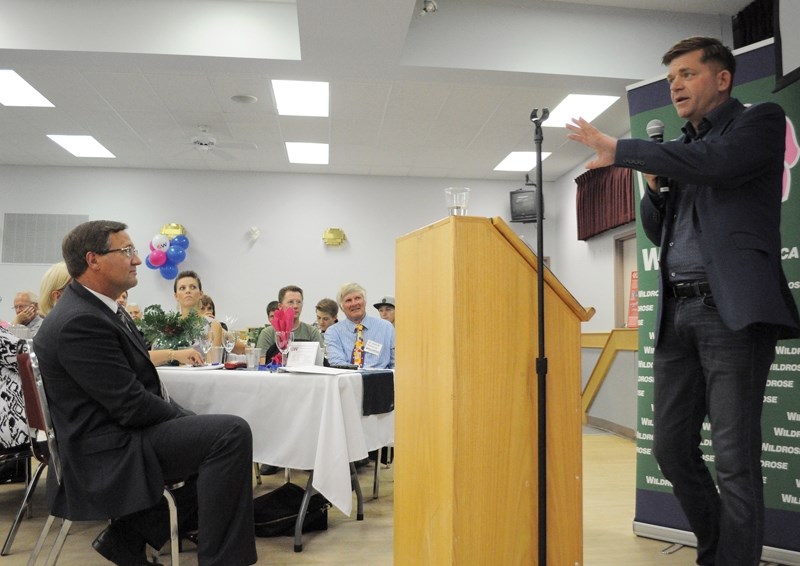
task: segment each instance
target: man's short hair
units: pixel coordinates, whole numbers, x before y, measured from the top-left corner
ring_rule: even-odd
[[[71,230],[65,237],[62,243],[62,254],[70,276],[74,278],[80,277],[88,268],[86,257],[87,252],[101,252],[107,250],[110,235],[125,230],[127,225],[120,222],[105,220],[97,220],[83,223]]]
[[[337,294],[337,303],[341,306],[343,298],[348,295],[352,293],[357,292],[361,293],[365,301],[367,297],[366,291],[362,286],[354,282],[343,284]]]
[[[283,303],[284,296],[288,292],[294,292],[299,293],[303,297],[303,290],[299,287],[295,285],[289,285],[280,289],[278,296],[279,303]]]
[[[279,308],[280,308],[280,302],[274,300],[269,302],[266,308],[267,317],[268,316]]]
[[[702,50],[701,62],[705,63],[711,61],[715,62],[720,66],[721,70],[728,70],[733,78],[736,68],[736,61],[730,49],[721,43],[718,39],[709,37],[696,36],[682,40],[671,47],[662,57],[662,64],[668,66],[674,59],[691,52],[698,50]]]
[[[323,298],[318,302],[316,306],[316,310],[328,315],[335,319],[337,318],[339,309],[337,304],[334,300],[327,298]]]
[[[184,270],[179,273],[175,279],[173,285],[173,290],[175,294],[177,291],[177,285],[179,280],[183,278],[189,277],[194,278],[197,282],[199,291],[202,291],[202,284],[201,280],[199,276],[195,271],[191,270]]]

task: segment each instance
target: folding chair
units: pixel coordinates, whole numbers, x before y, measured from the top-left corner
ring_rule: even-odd
[[[26,408],[29,403],[28,398],[35,398],[35,405],[38,409],[37,419],[44,424],[49,452],[49,461],[50,471],[55,474],[57,482],[61,484],[61,467],[56,434],[54,430],[37,357],[33,351],[33,340],[27,340],[28,349],[27,353],[18,354],[18,362],[25,398]],[[178,552],[179,554],[177,509],[174,498],[166,486],[163,495],[167,501],[169,509],[171,552],[171,564],[175,566],[179,565]],[[48,555],[45,564],[51,566],[56,564],[73,520],[62,518],[62,525]],[[51,513],[48,517],[45,524],[28,561],[28,566],[34,566],[49,533],[50,528],[56,517]]]
[[[20,375],[23,371],[29,372],[29,379],[24,379],[20,376],[22,383],[25,414],[28,426],[35,430],[30,434],[29,445],[19,447],[13,451],[0,454],[0,463],[18,460],[27,460],[29,476],[22,502],[19,508],[3,546],[0,555],[4,556],[9,554],[22,519],[29,514],[30,504],[32,497],[42,473],[48,461],[47,443],[38,441],[36,431],[45,431],[44,422],[41,418],[41,413],[35,400],[36,396],[26,390],[27,386],[33,384],[33,380],[27,353],[23,353],[21,347],[17,357]],[[35,457],[39,462],[34,472],[30,474],[30,457]]]

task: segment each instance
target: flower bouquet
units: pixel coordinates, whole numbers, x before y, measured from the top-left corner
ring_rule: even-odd
[[[182,318],[180,312],[174,311],[165,312],[160,305],[154,304],[145,308],[143,317],[139,325],[147,341],[152,344],[154,349],[177,349],[190,347],[203,334],[206,320],[193,309],[187,317]]]

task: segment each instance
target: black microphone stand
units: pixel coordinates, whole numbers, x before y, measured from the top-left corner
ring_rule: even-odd
[[[537,291],[538,317],[538,356],[536,362],[537,383],[538,443],[538,566],[547,566],[547,484],[546,395],[546,382],[548,363],[545,354],[544,280],[543,227],[543,212],[542,147],[543,138],[542,124],[549,116],[549,109],[543,107],[541,119],[537,117],[538,109],[534,108],[529,118],[535,125],[534,139],[536,151],[536,179],[537,183],[536,200],[537,222]]]

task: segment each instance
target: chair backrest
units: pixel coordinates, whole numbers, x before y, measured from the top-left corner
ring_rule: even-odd
[[[33,348],[33,339],[26,340],[27,352],[19,351],[17,355],[18,370],[22,385],[26,416],[29,426],[45,432],[49,454],[44,456],[50,467],[55,473],[58,484],[61,480],[61,468],[55,432],[53,427],[38,361]],[[41,457],[37,453],[37,458]]]

